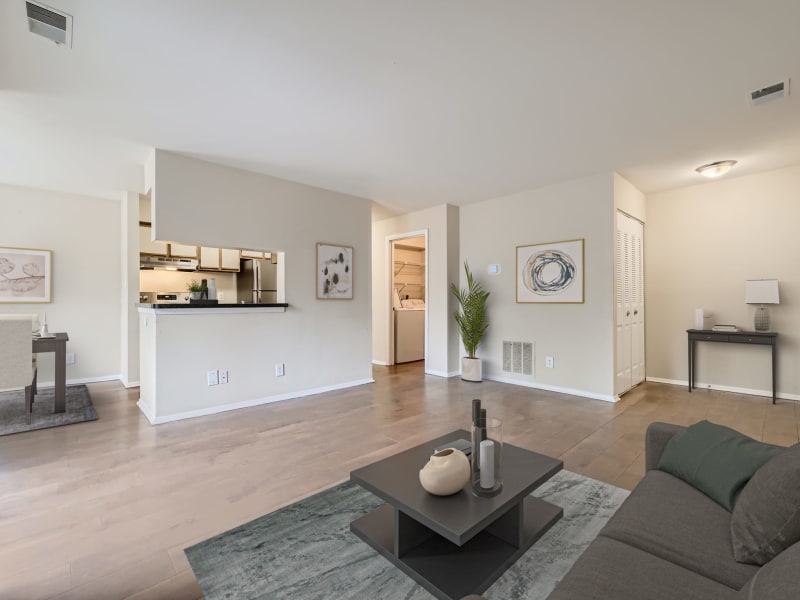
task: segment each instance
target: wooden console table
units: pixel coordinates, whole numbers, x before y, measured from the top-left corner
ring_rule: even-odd
[[[777,332],[759,332],[749,331],[723,332],[708,330],[687,329],[688,339],[688,357],[689,379],[688,386],[690,393],[694,387],[695,377],[694,355],[695,343],[698,341],[763,345],[771,346],[771,356],[772,362],[771,366],[772,388],[772,404],[776,402]]]
[[[55,404],[55,413],[65,413],[66,395],[65,391],[66,385],[66,342],[69,340],[68,333],[54,333],[55,337],[47,338],[42,338],[34,337],[32,343],[32,349],[34,353],[51,352],[55,352],[55,386],[54,390]]]

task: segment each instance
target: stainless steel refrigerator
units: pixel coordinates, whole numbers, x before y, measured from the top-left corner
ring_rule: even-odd
[[[237,277],[237,302],[250,304],[273,303],[277,303],[277,264],[273,264],[271,260],[249,259],[243,259],[240,264],[240,271]]]

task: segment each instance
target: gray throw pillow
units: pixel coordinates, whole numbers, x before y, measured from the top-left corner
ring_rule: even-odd
[[[800,443],[777,455],[758,470],[743,490],[733,511],[731,521],[731,532],[735,559],[740,562],[762,565],[771,560],[785,549],[800,540]]]
[[[738,595],[743,600],[796,600],[800,594],[800,554],[800,542],[793,545],[757,571],[753,577],[740,591]]]
[[[673,436],[667,444],[659,462],[659,469],[683,480],[704,493],[731,512],[740,493],[751,477],[760,467],[781,451],[780,447],[762,443],[732,429],[705,420],[692,425]]]

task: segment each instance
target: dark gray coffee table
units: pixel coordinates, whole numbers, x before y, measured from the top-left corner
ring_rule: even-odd
[[[503,447],[503,490],[493,498],[479,498],[472,493],[470,484],[453,496],[439,497],[426,493],[419,483],[419,473],[436,447],[458,438],[469,439],[468,431],[458,430],[352,472],[349,478],[388,503],[351,523],[350,530],[437,597],[444,600],[456,600],[470,594],[481,594],[563,515],[564,509],[528,495],[535,489],[564,467],[562,461],[508,444]]]

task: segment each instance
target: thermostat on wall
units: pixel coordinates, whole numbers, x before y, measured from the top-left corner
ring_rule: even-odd
[[[494,275],[499,274],[501,271],[501,265],[499,264],[490,264],[488,267],[488,273]]]

